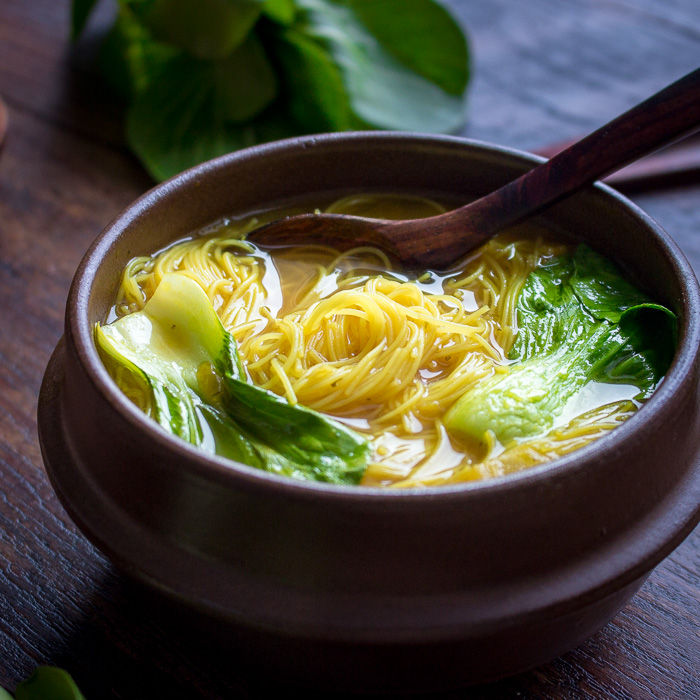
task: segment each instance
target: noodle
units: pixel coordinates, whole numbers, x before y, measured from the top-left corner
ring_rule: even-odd
[[[124,271],[114,312],[120,316],[142,308],[166,273],[179,272],[196,280],[205,291],[222,322],[235,338],[246,370],[252,383],[286,397],[288,401],[324,412],[373,437],[374,456],[363,483],[373,485],[416,485],[484,478],[513,471],[565,453],[573,443],[582,444],[615,425],[621,412],[600,414],[565,439],[543,438],[529,446],[521,444],[497,457],[482,445],[453,445],[440,420],[452,404],[473,385],[507,366],[506,355],[516,334],[516,300],[530,272],[542,262],[567,250],[564,245],[548,243],[538,236],[500,235],[442,279],[432,272],[414,280],[393,269],[383,252],[365,247],[342,253],[319,246],[264,252],[240,237],[260,222],[250,219],[240,222],[224,222],[218,229],[177,243],[154,256],[135,258]],[[127,388],[129,397],[148,412],[149,400],[132,384]]]

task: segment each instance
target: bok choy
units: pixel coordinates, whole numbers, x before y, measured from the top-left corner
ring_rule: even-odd
[[[518,335],[508,357],[516,362],[470,390],[457,401],[445,416],[445,427],[457,437],[481,440],[489,430],[504,445],[513,439],[540,434],[552,427],[555,418],[562,413],[566,403],[590,381],[633,385],[639,389],[636,399],[643,400],[651,394],[670,366],[675,348],[676,318],[670,310],[652,302],[624,278],[614,264],[585,245],[580,245],[574,254],[552,259],[529,275],[517,302]]]
[[[127,144],[154,178],[163,180],[198,163],[238,149],[296,135],[356,129],[383,129],[454,133],[465,121],[465,95],[470,69],[468,40],[446,5],[435,0],[111,0],[114,20],[101,45],[98,62],[106,81],[125,102],[125,133]],[[76,41],[87,27],[89,17],[100,0],[72,0],[72,36]]]
[[[186,275],[174,273],[165,276],[143,310],[126,316],[109,325],[99,325],[96,330],[97,345],[110,361],[147,389],[151,400],[150,413],[165,430],[197,446],[206,446],[207,438],[214,443],[216,453],[258,468],[294,478],[355,485],[360,480],[369,460],[370,446],[365,438],[335,421],[302,406],[289,404],[285,399],[248,383],[233,337],[225,330],[203,289]]]
[[[15,700],[86,700],[77,685],[68,672],[60,668],[51,666],[41,666],[36,669],[29,678],[19,683],[15,691]],[[0,687],[0,700],[12,700],[12,696]]]

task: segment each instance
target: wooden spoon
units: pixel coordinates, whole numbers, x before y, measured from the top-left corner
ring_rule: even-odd
[[[293,216],[273,222],[251,233],[248,238],[261,245],[274,246],[322,243],[342,250],[359,245],[379,246],[405,263],[423,268],[444,268],[510,225],[522,220],[549,205],[700,127],[700,69],[697,69],[522,176],[497,190],[461,208],[433,217],[410,220],[383,220],[335,214],[316,213]]]

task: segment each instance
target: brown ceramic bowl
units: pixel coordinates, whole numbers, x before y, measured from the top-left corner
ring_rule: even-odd
[[[224,215],[248,211],[303,195],[353,190],[404,191],[456,198],[485,193],[531,168],[536,158],[509,150],[454,138],[376,133],[302,138],[249,149],[201,165],[153,189],[128,208],[98,237],[78,269],[68,300],[65,334],[47,368],[39,404],[40,439],[47,471],[63,504],[88,537],[125,572],[152,588],[219,642],[236,648],[277,676],[317,686],[363,690],[420,690],[487,681],[546,662],[577,645],[611,619],[632,596],[652,570],[691,530],[700,518],[700,412],[698,408],[700,313],[698,285],[688,264],[669,237],[639,209],[611,189],[599,184],[548,210],[545,220],[590,244],[625,267],[642,288],[677,312],[680,322],[678,350],[666,380],[639,413],[607,437],[564,458],[503,479],[434,489],[396,491],[295,482],[208,455],[162,432],[120,393],[102,366],[93,341],[94,323],[103,320],[113,301],[121,269],[132,256],[150,253]]]

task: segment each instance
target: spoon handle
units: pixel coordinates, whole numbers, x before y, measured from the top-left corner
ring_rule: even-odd
[[[664,89],[512,182],[469,205],[471,221],[477,225],[485,240],[495,232],[526,217],[582,187],[613,172],[700,127],[700,68]]]

